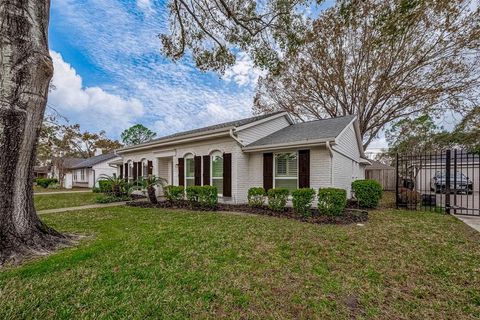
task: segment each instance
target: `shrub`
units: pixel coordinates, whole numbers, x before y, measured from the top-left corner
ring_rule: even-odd
[[[58,189],[60,188],[60,184],[55,182],[53,182],[49,184],[47,188],[50,189]]]
[[[215,209],[218,202],[218,192],[216,187],[207,185],[205,186],[188,186],[186,189],[186,196],[187,200],[192,208],[196,208],[198,207],[206,209]]]
[[[113,192],[112,183],[110,180],[100,180],[98,181],[99,185],[99,188],[101,193],[111,194]]]
[[[97,187],[93,187],[92,190],[93,193],[101,193],[101,189]]]
[[[264,188],[262,187],[253,187],[248,190],[248,195],[247,197],[249,206],[254,207],[260,207],[264,205],[265,201],[265,197],[266,193]]]
[[[292,199],[293,207],[295,211],[296,212],[303,215],[304,216],[308,216],[312,215],[310,209],[315,196],[315,190],[311,188],[299,188],[301,189],[294,190],[292,193]]]
[[[346,190],[342,189],[334,188],[320,188],[318,194],[318,208],[320,213],[332,216],[340,215],[344,210],[346,206],[347,201],[347,197]]]
[[[174,204],[178,204],[180,201],[184,199],[184,187],[182,186],[177,186],[169,185],[164,187],[164,195],[168,201]]]
[[[357,180],[352,183],[352,189],[354,192],[355,197],[358,201],[359,206],[363,208],[375,208],[378,204],[382,196],[383,191],[381,185],[377,181],[373,180]]]
[[[206,185],[199,188],[199,203],[202,208],[215,209],[217,205],[218,201],[218,192],[217,187],[213,186]]]
[[[117,196],[109,195],[98,195],[96,198],[96,202],[99,203],[110,203],[117,202],[133,200],[128,196],[126,195],[118,197]]]
[[[272,210],[279,211],[283,211],[285,207],[289,193],[289,190],[284,188],[274,188],[268,190],[268,207]]]
[[[54,184],[58,183],[58,179],[54,178],[38,178],[36,179],[36,183],[39,187],[40,186],[44,188],[47,188],[50,184]]]

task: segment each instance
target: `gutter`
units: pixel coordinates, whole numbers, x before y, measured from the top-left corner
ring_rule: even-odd
[[[121,149],[117,150],[117,153],[121,155],[131,152],[136,151],[150,149],[152,148],[165,146],[191,142],[201,140],[229,135],[229,128],[223,128],[205,132],[192,134],[179,137],[176,137],[159,141],[155,141],[135,146],[128,147]]]
[[[237,136],[234,134],[234,130],[233,128],[229,130],[229,133],[230,137],[231,137],[236,141],[238,142],[240,146],[244,146],[241,140],[239,140]]]
[[[326,144],[328,142],[334,142],[334,139],[330,138],[331,139],[325,139],[307,140],[288,143],[284,143],[267,145],[247,147],[244,147],[242,150],[245,152],[250,152],[265,151],[279,149],[286,149],[300,147],[310,147],[322,145]]]

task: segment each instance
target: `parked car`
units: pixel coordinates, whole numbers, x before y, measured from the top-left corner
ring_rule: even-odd
[[[450,191],[453,192],[456,190],[458,192],[473,193],[473,182],[466,176],[462,172],[457,171],[455,176],[455,172],[450,172]],[[431,178],[430,187],[431,191],[435,191],[436,193],[440,193],[440,192],[444,193],[446,190],[446,175],[445,171],[436,172],[435,176]]]

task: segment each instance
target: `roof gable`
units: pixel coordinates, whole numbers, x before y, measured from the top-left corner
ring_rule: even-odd
[[[246,146],[247,148],[256,147],[261,147],[271,145],[276,145],[292,143],[303,141],[304,142],[312,142],[320,140],[334,140],[355,118],[355,116],[345,116],[343,117],[331,118],[299,123],[288,126],[250,144]]]
[[[89,168],[93,166],[102,162],[110,160],[118,156],[116,154],[112,152],[113,153],[109,153],[91,157],[92,158],[85,159],[81,162],[73,166],[72,165],[72,169]]]

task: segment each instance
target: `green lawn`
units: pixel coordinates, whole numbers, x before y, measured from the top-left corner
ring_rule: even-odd
[[[323,226],[270,217],[119,207],[41,216],[47,223],[62,231],[86,235],[79,245],[15,268],[0,271],[0,319],[67,319],[164,318],[168,319],[203,318],[309,318],[332,319],[371,318],[384,319],[471,319],[480,317],[480,234],[450,216],[417,212],[372,212],[370,221],[364,226]]]
[[[37,210],[41,210],[61,208],[81,206],[83,205],[96,204],[95,199],[99,195],[92,192],[80,193],[63,193],[57,194],[53,193],[46,195],[34,195],[35,206]]]

